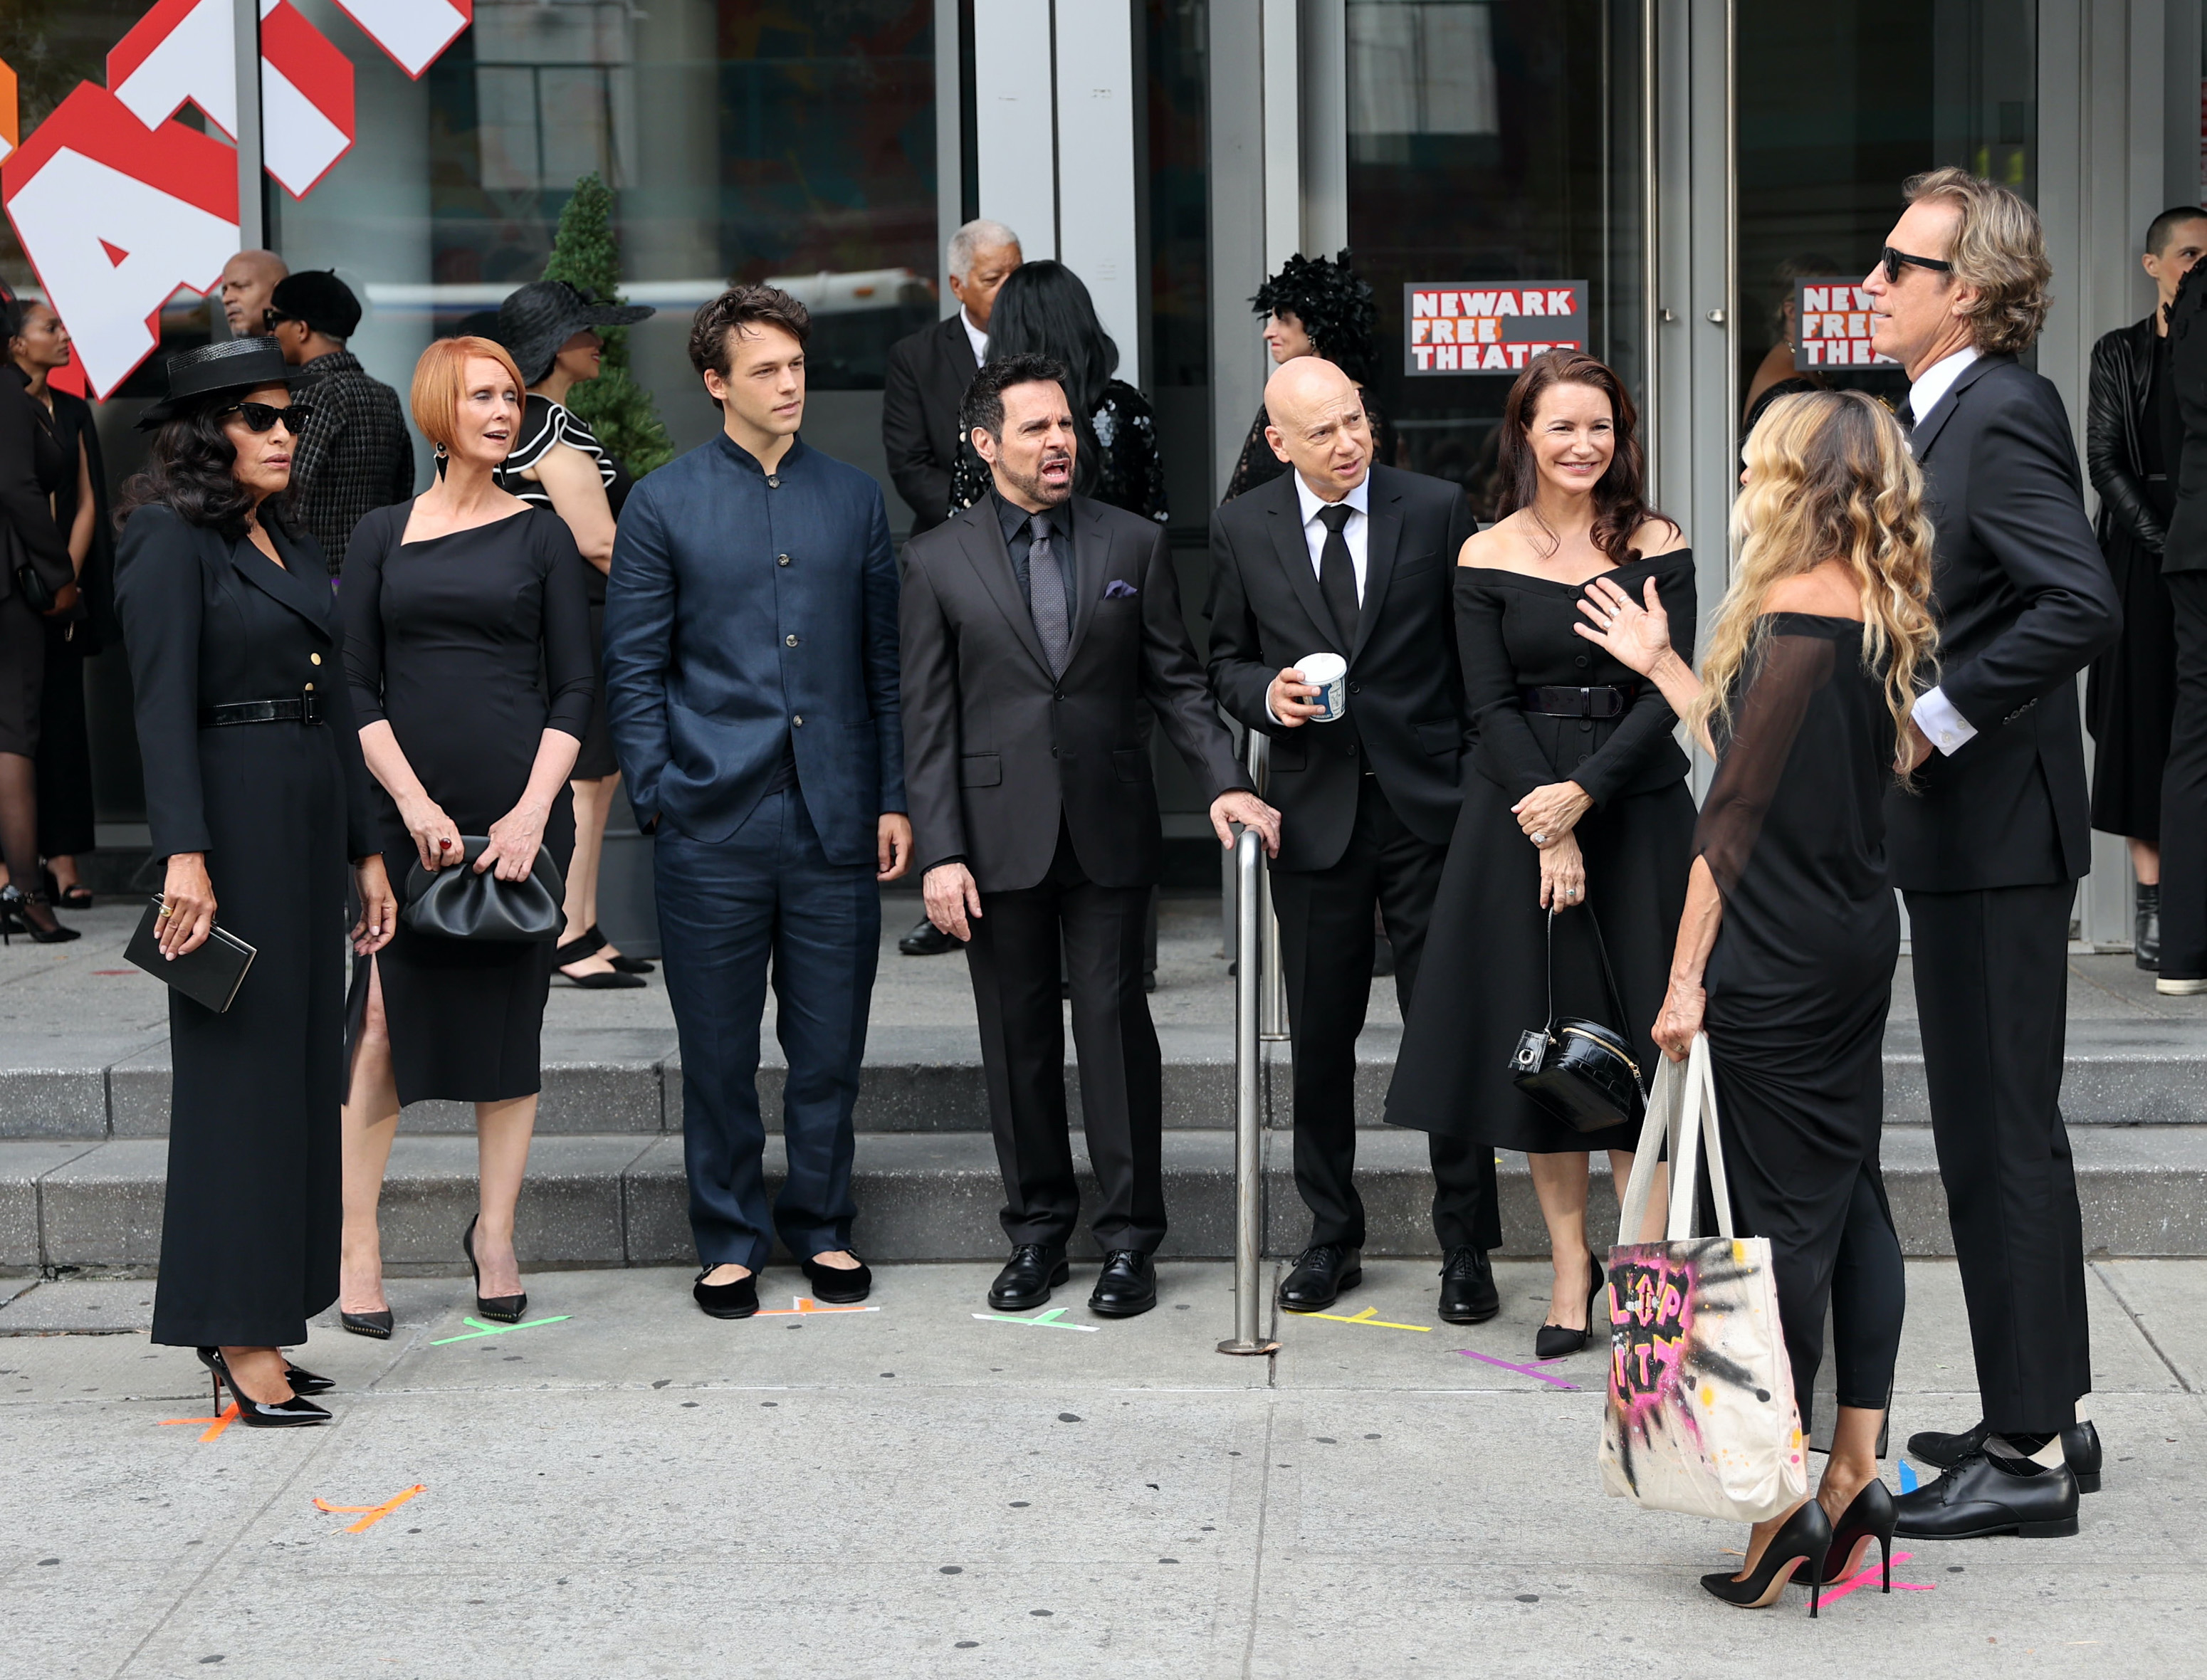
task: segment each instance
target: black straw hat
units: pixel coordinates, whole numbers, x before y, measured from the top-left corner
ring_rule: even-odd
[[[499,308],[497,338],[512,356],[525,384],[533,385],[547,376],[562,345],[580,330],[635,325],[656,313],[647,306],[618,306],[601,303],[571,284],[559,281],[541,281],[524,285],[507,296]]]
[[[166,362],[167,395],[149,407],[136,424],[147,431],[199,406],[200,399],[219,393],[241,393],[269,385],[290,386],[296,375],[272,338],[253,337],[218,342],[175,354]]]

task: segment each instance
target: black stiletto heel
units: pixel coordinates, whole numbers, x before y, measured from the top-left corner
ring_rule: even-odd
[[[479,1219],[479,1214],[472,1218],[464,1233],[462,1247],[475,1277],[476,1308],[479,1316],[496,1323],[517,1324],[529,1306],[526,1292],[510,1296],[487,1298],[480,1294],[480,1272],[472,1247],[472,1237]]]
[[[332,1413],[296,1393],[290,1400],[273,1404],[252,1399],[240,1388],[218,1348],[198,1348],[195,1354],[208,1370],[213,1383],[215,1410],[222,1411],[222,1390],[226,1382],[236,1405],[240,1421],[252,1427],[293,1427],[315,1426],[331,1421]]]
[[[1893,1543],[1898,1516],[1896,1504],[1881,1480],[1875,1479],[1861,1490],[1833,1527],[1833,1542],[1826,1557],[1822,1575],[1825,1581],[1835,1584],[1851,1578],[1859,1570],[1863,1551],[1874,1539],[1880,1546],[1882,1563],[1882,1592],[1889,1594]]]
[[[1582,1330],[1545,1323],[1536,1333],[1535,1357],[1543,1360],[1564,1357],[1581,1351],[1593,1342],[1594,1332],[1594,1302],[1600,1297],[1607,1280],[1599,1259],[1589,1251],[1588,1259],[1593,1276],[1588,1294],[1586,1326]]]
[[[1809,1578],[1811,1619],[1817,1617],[1826,1560],[1832,1548],[1832,1527],[1818,1503],[1812,1497],[1796,1510],[1773,1537],[1755,1570],[1742,1580],[1723,1570],[1702,1576],[1704,1589],[1724,1601],[1743,1608],[1764,1608],[1777,1601],[1789,1579],[1804,1568]]]
[[[0,891],[0,945],[11,944],[14,935],[23,934],[39,944],[65,942],[81,938],[81,931],[67,926],[52,917],[51,902],[45,893],[27,894],[12,882]],[[45,910],[54,923],[51,927],[42,926],[32,915],[33,909]]]

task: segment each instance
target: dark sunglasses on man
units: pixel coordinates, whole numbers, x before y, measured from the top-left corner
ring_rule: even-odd
[[[234,413],[240,416],[248,431],[256,434],[266,433],[280,421],[295,438],[298,436],[315,411],[311,404],[296,404],[282,407],[247,400],[222,411],[224,416]]]
[[[1953,272],[1953,264],[1949,261],[1909,254],[1887,245],[1882,251],[1881,261],[1891,284],[1898,285],[1900,282],[1900,269],[1905,266],[1912,266],[1935,272],[1949,273]]]

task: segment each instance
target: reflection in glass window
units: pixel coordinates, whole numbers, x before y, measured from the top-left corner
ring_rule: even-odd
[[[1349,47],[1349,122],[1352,156],[1379,162],[1397,137],[1415,135],[1492,135],[1499,131],[1499,115],[1490,11],[1486,0],[1363,0],[1349,8],[1347,16]]]

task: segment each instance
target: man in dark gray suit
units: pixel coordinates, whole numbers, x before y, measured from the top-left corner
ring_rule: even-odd
[[[2067,936],[2075,882],[2089,870],[2089,813],[2075,677],[2118,633],[2117,598],[2084,510],[2078,458],[2066,411],[2052,383],[2019,363],[2044,320],[2050,272],[2036,211],[2013,192],[1955,168],[1911,178],[1906,209],[1869,277],[1875,350],[1903,364],[1911,381],[1906,421],[1935,523],[1935,602],[1941,623],[1940,679],[1913,706],[1920,787],[1887,804],[1892,880],[1905,894],[1933,1126],[1971,1325],[1983,1417],[1971,1432],[1915,1436],[1909,1450],[1947,1474],[1900,1499],[1900,1533],[1917,1539],[2074,1534],[2079,1487],[2097,1486],[2100,1443],[2077,1408],[2090,1384],[2080,1208],[2060,1100],[2065,1028]]]
[[[1211,701],[1181,613],[1175,571],[1161,527],[1072,492],[1076,433],[1059,363],[1024,355],[984,364],[966,398],[974,448],[992,469],[993,493],[907,545],[900,612],[906,782],[930,921],[967,944],[996,1142],[1008,1198],[1001,1219],[1014,1251],[988,1295],[1000,1312],[1040,1306],[1068,1274],[1065,1248],[1080,1211],[1065,1105],[1060,953],[1068,976],[1089,1152],[1101,1195],[1091,1227],[1105,1259],[1089,1305],[1104,1316],[1132,1317],[1156,1305],[1152,1256],[1163,1237],[1161,1055],[1141,984],[1145,908],[1162,868],[1163,835],[1146,738],[1151,711],[1211,798],[1211,822],[1223,846],[1235,822],[1257,828],[1277,854],[1278,816],[1252,792]]]

